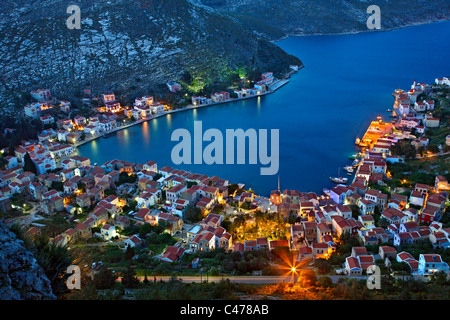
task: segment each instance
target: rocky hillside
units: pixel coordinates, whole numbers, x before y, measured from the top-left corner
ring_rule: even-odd
[[[263,70],[282,69],[287,70],[291,63],[301,64],[300,60],[287,54],[277,46],[263,40],[228,16],[203,5],[185,0],[144,0],[84,1],[80,3],[82,21],[80,30],[69,30],[66,26],[66,21],[69,16],[66,12],[68,5],[76,3],[62,0],[8,1],[0,15],[0,57],[2,102],[15,103],[20,93],[42,87],[50,88],[57,97],[69,99],[80,92],[83,87],[90,86],[99,91],[140,87],[148,94],[153,86],[177,79],[187,69],[195,75],[213,81],[225,77],[227,73],[240,67],[247,66]]]
[[[35,258],[31,252],[26,249],[22,240],[17,239],[16,235],[0,222],[0,300],[20,300],[24,299],[31,300],[41,300],[56,299],[56,297],[52,292],[50,281],[45,274],[43,269],[38,265]]]
[[[388,29],[402,27],[414,24],[432,22],[440,20],[448,20],[450,16],[450,2],[446,0],[425,1],[421,0],[337,0],[333,1],[325,0],[279,0],[275,1],[255,0],[195,0],[220,12],[227,14],[259,34],[274,40],[290,35],[322,34],[335,33],[345,33],[367,31],[366,21],[369,16],[366,12],[368,5],[379,5],[381,12],[382,29]]]
[[[136,96],[153,93],[157,87],[164,89],[164,82],[176,80],[187,70],[199,80],[200,86],[222,81],[231,73],[243,67],[265,71],[283,72],[292,64],[302,64],[299,59],[291,56],[269,41],[296,34],[337,33],[367,30],[365,22],[368,16],[365,12],[369,2],[361,0],[281,0],[277,1],[257,0],[98,0],[94,1],[42,0],[4,0],[0,13],[0,103],[2,115],[15,115],[27,99],[27,92],[42,87],[49,88],[60,99],[72,99],[80,96],[81,90],[88,86],[96,93],[113,90]],[[369,4],[378,4],[382,10],[382,28],[393,28],[415,23],[449,19],[449,0],[424,1],[420,0],[372,0]],[[67,7],[75,3],[81,7],[81,30],[70,30],[66,27]]]

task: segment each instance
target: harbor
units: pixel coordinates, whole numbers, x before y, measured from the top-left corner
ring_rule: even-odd
[[[380,119],[376,121],[372,121],[365,133],[362,139],[357,138],[355,142],[357,146],[358,146],[364,149],[372,149],[376,144],[378,140],[387,134],[391,132],[393,125],[392,123],[388,123],[384,122]]]

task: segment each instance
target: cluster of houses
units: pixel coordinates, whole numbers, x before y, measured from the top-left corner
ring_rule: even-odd
[[[83,133],[88,138],[95,137],[106,132],[108,132],[117,128],[117,116],[113,113],[96,114],[88,118],[79,115],[74,117],[73,119],[68,118],[64,118],[56,121],[56,130],[51,128],[43,130],[41,134],[38,135],[38,140],[41,142],[45,140],[65,142],[75,144],[81,141]],[[50,115],[40,116],[41,121],[45,124],[51,124],[55,122],[55,119]]]
[[[323,258],[327,258],[336,248],[336,241],[344,234],[356,237],[363,246],[371,245],[390,244],[396,248],[400,248],[406,244],[412,244],[422,241],[429,241],[435,247],[450,248],[449,228],[442,228],[442,224],[438,222],[444,212],[450,186],[446,178],[440,175],[436,177],[434,186],[417,183],[409,196],[394,193],[389,195],[378,190],[369,188],[369,183],[382,184],[386,177],[386,155],[380,152],[376,152],[372,150],[365,152],[363,157],[360,161],[354,180],[350,185],[337,185],[327,192],[328,197],[318,196],[313,193],[305,193],[294,190],[272,191],[270,201],[277,211],[285,217],[292,216],[301,218],[301,222],[291,225],[289,247],[298,251],[298,260]],[[368,265],[374,264],[376,258],[363,254],[361,258],[356,255],[348,258],[346,264],[346,270],[348,274],[357,274],[367,269]],[[375,226],[375,211],[380,212],[380,220],[385,220],[385,227]],[[389,144],[389,136],[384,141],[378,142]],[[412,272],[420,272],[416,267]]]
[[[66,118],[56,120],[50,111],[54,110],[57,103],[56,99],[51,97],[51,92],[47,89],[40,89],[31,92],[31,96],[38,101],[29,104],[24,107],[24,111],[26,116],[37,118],[41,121],[43,125],[55,128],[52,125],[56,123],[56,129],[49,128],[44,130],[37,136],[40,143],[46,141],[53,142],[57,141],[75,144],[80,141],[83,134],[87,137],[94,137],[117,128],[118,112],[123,110],[113,93],[107,93],[103,94],[104,107],[101,108],[101,113],[88,118],[78,115],[72,119]],[[60,109],[66,113],[70,112],[70,101],[58,101]],[[62,146],[59,154],[63,154],[71,148]]]
[[[174,235],[182,231],[187,208],[196,207],[205,218],[187,230],[187,246],[169,246],[160,258],[164,262],[178,262],[185,252],[209,251],[218,248],[238,252],[282,247],[298,251],[297,261],[326,258],[336,250],[342,236],[346,235],[357,238],[362,246],[353,248],[351,256],[347,257],[344,268],[348,275],[360,275],[381,258],[387,265],[394,260],[407,263],[413,274],[426,275],[441,270],[449,274],[449,268],[439,255],[423,253],[417,261],[410,253],[401,250],[404,245],[427,241],[437,248],[450,248],[450,228],[445,228],[439,221],[444,212],[450,185],[444,176],[437,176],[433,186],[417,183],[409,195],[389,194],[368,187],[373,183],[382,185],[387,176],[387,162],[397,162],[401,160],[389,154],[390,147],[401,139],[410,136],[404,131],[415,128],[417,133],[423,133],[426,127],[436,126],[436,120],[427,114],[420,120],[412,112],[430,111],[434,109],[434,101],[416,101],[421,92],[429,93],[430,86],[415,82],[409,92],[396,91],[396,103],[404,115],[397,125],[397,132],[384,135],[375,142],[359,161],[353,182],[348,185],[336,185],[325,195],[319,196],[312,192],[306,193],[295,190],[273,190],[266,202],[251,192],[228,195],[228,180],[167,167],[159,168],[153,160],[140,165],[118,160],[109,161],[100,166],[91,165],[89,159],[73,155],[75,147],[56,141],[77,142],[73,134],[81,132],[92,136],[115,128],[118,106],[114,94],[104,94],[103,99],[108,112],[86,119],[80,116],[56,121],[58,130],[46,129],[39,135],[37,143],[27,142],[16,148],[14,156],[6,157],[7,165],[5,170],[0,171],[0,210],[8,210],[8,199],[15,194],[22,194],[40,203],[40,212],[50,215],[63,211],[73,214],[81,212],[87,213],[86,218],[52,239],[56,244],[66,245],[78,239],[86,239],[95,236],[110,240],[116,237],[118,229],[125,229],[133,223],[157,225],[164,223],[167,232]],[[247,203],[249,209],[277,212],[286,219],[292,217],[299,221],[289,227],[287,240],[272,240],[261,238],[234,243],[231,234],[222,226],[223,216],[212,212],[218,204],[226,205],[226,198],[241,205]],[[136,100],[128,115],[140,120],[165,111],[165,106],[153,101],[153,97],[145,96]],[[240,97],[263,92],[275,80],[270,72],[262,75],[262,79],[255,84],[256,93],[243,87],[236,94]],[[123,208],[131,202],[115,195],[106,196],[106,191],[111,189],[128,194],[134,193],[135,211],[123,215]],[[230,100],[229,92],[217,92],[208,99],[201,97],[192,97],[193,105]],[[118,186],[120,173],[137,176],[137,181],[126,190]],[[50,97],[49,90],[39,90],[31,94],[37,101],[46,102]],[[125,239],[125,246],[139,246],[144,242],[137,234]],[[23,170],[27,153],[36,167],[36,174]],[[427,139],[419,138],[412,141],[417,147],[428,144]],[[50,114],[39,116],[44,124],[53,124]],[[381,245],[376,253],[366,252],[367,245]],[[384,221],[383,227],[375,223],[375,211],[380,213],[379,221]],[[436,79],[437,84],[448,84],[448,78]],[[29,233],[33,235],[39,233],[38,227],[31,227]],[[177,91],[177,85],[170,83],[169,89]],[[55,190],[55,184],[62,185],[62,190]]]
[[[256,82],[252,88],[243,87],[239,89],[234,89],[233,91],[237,98],[242,98],[254,96],[259,95],[265,93],[269,90],[269,86],[274,82],[274,77],[272,72],[267,72],[262,74],[261,79],[257,82]],[[203,96],[192,96],[191,101],[194,106],[199,105],[203,105],[228,101],[230,100],[230,92],[224,91],[213,93],[210,98]]]
[[[413,128],[418,135],[423,135],[427,128],[436,128],[440,126],[440,119],[433,116],[432,112],[435,108],[435,100],[429,99],[419,101],[418,99],[419,95],[423,93],[429,95],[432,90],[430,85],[423,83],[417,83],[414,80],[410,90],[406,92],[400,89],[396,90],[394,94],[395,98],[394,108],[398,108],[399,121],[394,126],[397,131],[411,131]],[[422,146],[426,147],[429,142],[427,138],[416,138],[412,143],[416,148],[416,149]],[[435,84],[449,86],[449,80],[445,77],[435,79]]]
[[[133,105],[133,109],[127,111],[127,116],[132,117],[136,120],[147,119],[151,118],[154,115],[160,114],[169,109],[168,107],[160,102],[154,101],[154,98],[151,96],[145,96],[136,99]]]
[[[44,147],[29,144],[18,147],[17,159],[9,159],[11,168],[9,172],[1,172],[0,182],[2,187],[17,188],[41,204],[40,212],[51,215],[63,210],[72,213],[87,212],[86,218],[53,239],[58,244],[68,244],[78,239],[87,239],[95,235],[109,241],[118,235],[117,230],[126,228],[132,223],[157,225],[164,222],[168,232],[173,235],[182,230],[187,206],[192,205],[200,209],[205,218],[187,230],[187,249],[178,246],[166,248],[161,261],[172,262],[179,261],[186,250],[192,252],[214,250],[218,248],[240,252],[281,247],[299,251],[297,260],[326,258],[335,250],[341,236],[345,234],[359,239],[361,246],[383,244],[378,254],[356,253],[346,259],[345,270],[352,275],[360,274],[379,259],[392,258],[406,260],[413,273],[424,274],[448,268],[437,254],[435,263],[429,264],[426,253],[416,262],[413,258],[403,259],[404,252],[396,253],[404,244],[412,244],[421,241],[430,241],[434,247],[450,248],[450,230],[438,222],[448,198],[446,191],[449,185],[444,176],[437,176],[435,186],[417,184],[409,197],[396,194],[388,195],[367,187],[370,177],[359,177],[349,186],[338,185],[331,189],[328,196],[318,196],[313,193],[305,193],[294,190],[273,191],[269,199],[270,205],[266,210],[276,211],[285,217],[293,215],[302,221],[290,226],[287,240],[271,240],[263,238],[233,243],[231,234],[222,227],[223,216],[212,212],[215,205],[225,203],[224,199],[231,198],[241,205],[246,202],[255,208],[261,208],[261,203],[252,192],[244,192],[238,195],[228,195],[228,180],[189,172],[168,167],[158,168],[154,160],[143,164],[135,164],[118,160],[109,161],[100,166],[92,166],[87,158],[72,156],[62,161],[60,173],[41,173],[37,175],[24,171],[20,164],[23,158],[23,149],[31,155]],[[123,214],[123,207],[128,204],[126,200],[114,195],[104,196],[107,189],[116,189],[121,172],[137,175],[136,196],[131,200],[136,202],[136,213]],[[375,225],[374,213],[377,206],[381,214],[381,218],[386,220],[387,227],[383,228]],[[125,246],[139,246],[144,242],[137,234],[125,240]],[[373,152],[365,156],[379,167],[384,167],[375,160],[377,155]],[[57,191],[52,187],[55,182],[63,183],[63,191]],[[356,216],[350,207],[353,203],[359,208]],[[156,209],[156,204],[162,204],[164,208]],[[36,227],[32,227],[30,232],[37,233]],[[425,267],[421,269],[421,259]]]
[[[56,98],[52,97],[51,93],[49,89],[38,89],[30,92],[31,96],[35,101],[24,106],[24,113],[26,117],[36,118],[41,117],[41,121],[49,122],[48,113],[53,110],[57,106],[59,106],[61,111],[68,113],[70,112],[71,103],[68,101],[61,101],[57,102]]]
[[[419,118],[416,112],[428,112],[434,109],[435,104],[434,100],[417,101],[417,97],[422,93],[430,94],[431,87],[426,84],[414,82],[410,91],[397,90],[395,94],[397,106],[402,114],[400,121],[396,124],[394,132],[388,132],[367,143],[368,149],[359,161],[353,182],[349,185],[337,185],[329,191],[329,197],[334,204],[321,206],[319,199],[311,195],[292,192],[273,191],[270,200],[282,210],[302,217],[302,222],[291,226],[291,244],[299,249],[298,260],[325,257],[335,249],[333,238],[337,239],[344,233],[357,237],[362,245],[392,244],[392,246],[381,246],[378,256],[367,253],[365,247],[355,248],[351,256],[346,259],[345,270],[349,275],[359,275],[378,259],[395,259],[400,262],[407,262],[413,274],[425,275],[441,270],[449,273],[448,265],[437,254],[421,254],[418,262],[408,253],[402,252],[398,254],[396,248],[400,248],[404,245],[427,241],[435,247],[450,248],[449,228],[442,228],[442,223],[438,222],[442,216],[448,196],[449,184],[446,178],[440,175],[436,177],[434,186],[417,183],[409,196],[394,194],[389,195],[375,189],[368,189],[369,182],[382,185],[387,176],[386,169],[386,162],[400,162],[400,158],[390,155],[390,148],[401,139],[410,138],[410,132],[413,127],[418,134],[423,134],[427,127],[439,127],[439,120],[428,113]],[[376,226],[374,216],[376,208],[381,214],[381,218],[388,226],[384,228]],[[417,148],[428,145],[428,138],[415,138],[411,143]],[[447,84],[441,79],[436,79],[436,84]],[[358,208],[358,213],[352,212],[350,205]]]
[[[214,206],[223,201],[223,197],[227,197],[227,190],[228,181],[221,179],[174,169],[169,167],[157,168],[157,164],[152,161],[143,164],[134,164],[117,160],[109,161],[100,166],[91,166],[89,159],[77,156],[73,156],[61,162],[61,170],[58,174],[52,173],[29,177],[27,181],[27,193],[32,199],[41,203],[40,212],[51,215],[61,211],[65,211],[74,214],[81,212],[88,212],[86,218],[53,239],[56,243],[63,245],[68,244],[78,239],[87,239],[93,236],[97,236],[109,240],[117,236],[117,228],[124,229],[132,223],[157,225],[164,221],[166,227],[166,231],[173,235],[182,230],[184,213],[188,204],[196,206],[206,218],[198,224],[199,230],[193,228],[188,231],[189,246],[192,251],[214,250],[217,246],[229,249],[232,243],[231,235],[220,225],[223,217],[219,215],[210,213]],[[137,175],[138,179],[136,183],[137,195],[132,201],[136,201],[136,212],[131,212],[127,215],[123,214],[123,207],[127,204],[126,200],[114,195],[105,196],[105,191],[111,189],[117,189],[117,183],[121,172]],[[126,245],[134,246],[142,244],[142,240],[136,235],[126,240]],[[52,188],[54,182],[63,183],[63,191],[57,191]],[[164,210],[155,209],[155,204],[163,204]],[[166,193],[166,202],[162,201],[162,192]],[[22,180],[29,175],[24,174]]]
[[[438,85],[445,85],[450,86],[450,77],[444,77],[440,78],[437,78],[435,79],[435,83]]]
[[[368,253],[366,247],[353,247],[352,250],[351,256],[346,258],[345,267],[347,274],[354,276],[359,276],[368,270],[369,267],[375,265],[375,259],[380,259],[385,261],[386,265],[391,265],[392,261],[403,262],[410,268],[411,274],[425,276],[430,275],[436,272],[442,271],[449,275],[449,265],[443,261],[440,255],[436,254],[420,254],[418,261],[409,253],[405,251],[398,252],[393,246],[380,246],[377,254],[373,255]]]

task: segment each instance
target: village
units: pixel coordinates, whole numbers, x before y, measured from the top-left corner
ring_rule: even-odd
[[[449,256],[439,254],[450,248],[450,220],[448,214],[448,171],[435,175],[433,185],[421,182],[387,185],[392,179],[391,166],[405,162],[405,156],[392,154],[395,146],[406,141],[422,157],[447,155],[450,142],[450,134],[435,152],[427,148],[431,141],[424,134],[431,129],[449,125],[432,115],[436,102],[428,97],[424,102],[417,98],[423,93],[429,95],[436,89],[449,88],[450,78],[438,78],[433,86],[414,82],[410,91],[396,90],[394,109],[399,117],[391,123],[373,121],[365,135],[359,142],[362,149],[354,166],[355,172],[350,183],[338,184],[322,194],[277,188],[268,197],[260,196],[240,185],[219,177],[184,171],[152,161],[145,163],[132,163],[116,159],[100,164],[92,164],[90,159],[76,155],[76,147],[82,142],[103,136],[135,121],[147,119],[170,112],[170,107],[155,101],[149,96],[136,99],[133,108],[125,109],[116,101],[113,93],[105,93],[97,114],[88,118],[78,116],[56,120],[51,115],[40,112],[50,109],[48,89],[31,92],[39,102],[24,106],[26,116],[37,118],[50,128],[42,130],[35,141],[24,141],[12,151],[2,150],[5,167],[0,173],[0,209],[8,224],[20,223],[31,239],[45,233],[57,246],[82,246],[94,243],[114,244],[125,253],[132,248],[135,254],[149,249],[148,238],[158,225],[171,241],[149,252],[151,258],[176,269],[183,263],[194,270],[203,264],[197,253],[217,251],[244,254],[248,252],[285,250],[294,256],[296,264],[315,267],[317,261],[331,261],[345,242],[358,243],[328,272],[349,277],[366,275],[369,267],[375,265],[398,268],[416,277],[425,277],[441,271],[449,275]],[[274,81],[272,73],[265,73],[253,89],[242,88],[235,93],[240,98],[264,93]],[[192,106],[222,102],[230,99],[229,94],[220,91],[209,98],[192,96]],[[417,253],[408,250],[425,243],[429,251]],[[50,230],[45,222],[54,222],[57,217],[65,222]],[[70,113],[70,102],[61,102],[60,108]],[[179,90],[175,82],[168,85],[169,90]],[[226,274],[231,271],[219,267],[219,273]],[[151,233],[138,232],[148,226]],[[262,271],[260,266],[250,270],[257,273]]]

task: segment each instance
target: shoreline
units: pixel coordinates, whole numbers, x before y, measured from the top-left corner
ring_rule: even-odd
[[[293,69],[285,74],[282,78],[273,83],[269,87],[269,91],[258,95],[253,95],[245,97],[239,98],[233,98],[229,100],[207,104],[195,105],[189,104],[188,106],[178,109],[158,114],[150,118],[138,120],[130,124],[119,127],[112,130],[104,133],[96,137],[82,142],[74,145],[75,148],[77,149],[75,153],[79,152],[78,151],[78,147],[103,137],[103,136],[126,129],[133,126],[139,125],[143,123],[175,113],[207,107],[220,105],[250,99],[256,98],[267,95],[275,93],[276,91],[290,82],[290,76],[306,67],[302,64],[297,71]],[[271,194],[265,195],[258,194],[258,197],[265,199],[269,199],[270,195]],[[356,174],[352,173],[351,177],[348,177],[348,181],[356,179]],[[332,188],[330,186],[322,188],[323,191]],[[336,186],[340,184],[334,183],[332,184]],[[326,186],[326,182],[322,185]],[[343,183],[346,185],[349,183]]]
[[[416,22],[412,23],[402,26],[386,28],[382,28],[378,30],[359,30],[336,33],[316,33],[304,34],[300,33],[298,34],[294,33],[292,34],[288,34],[285,36],[274,40],[270,40],[270,42],[276,44],[276,42],[282,41],[290,37],[299,37],[322,36],[330,36],[337,35],[335,36],[348,35],[354,35],[364,33],[374,32],[376,33],[381,32],[385,32],[399,30],[411,27],[430,24],[446,22],[450,21],[450,19],[444,19],[440,20],[423,22]]]
[[[289,79],[292,74],[294,74],[304,68],[304,65],[301,65],[297,71],[293,70],[285,74],[282,78],[275,82],[269,87],[269,91],[258,95],[253,95],[245,97],[237,98],[233,98],[229,100],[207,104],[195,105],[190,104],[187,106],[182,108],[164,112],[164,113],[157,114],[149,118],[138,120],[130,124],[118,127],[109,131],[107,131],[102,134],[90,139],[82,141],[73,145],[78,151],[78,147],[103,137],[104,135],[108,135],[128,128],[133,126],[142,124],[142,123],[156,119],[170,114],[175,113],[207,107],[214,106],[256,98],[264,96],[275,93],[279,89],[289,83]]]

